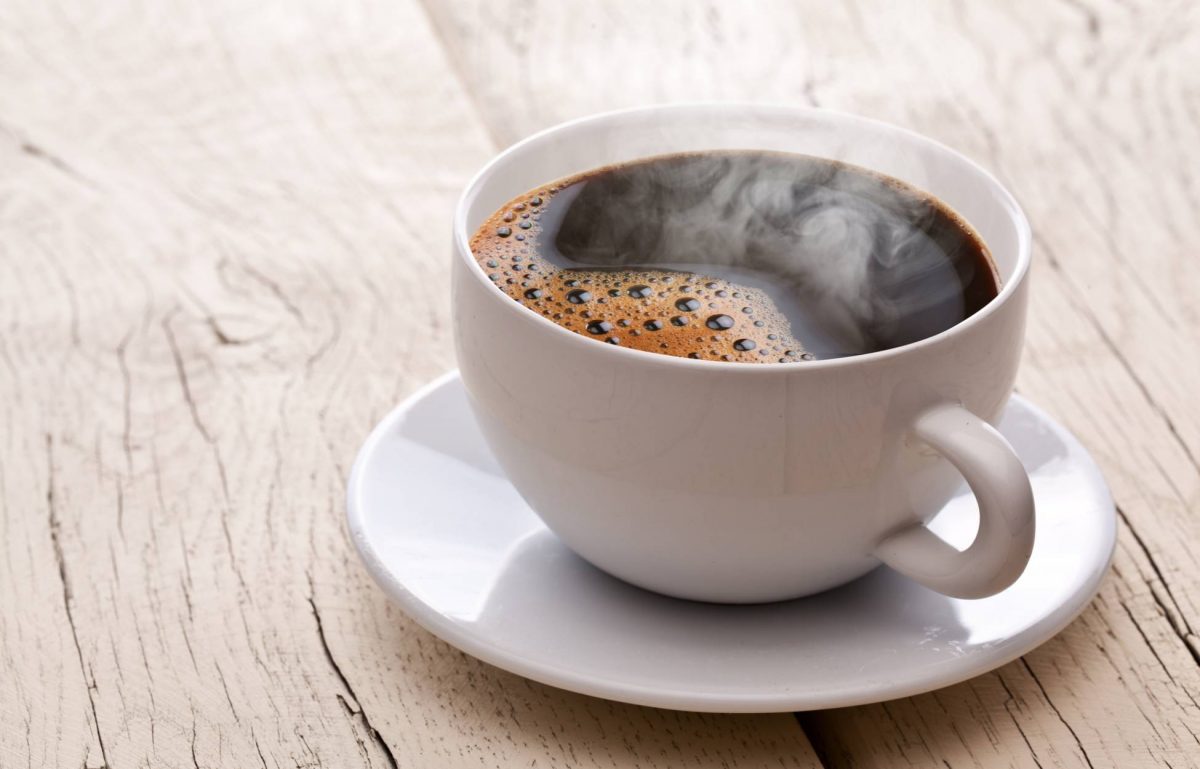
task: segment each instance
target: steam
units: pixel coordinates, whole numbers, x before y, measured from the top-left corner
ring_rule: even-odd
[[[791,321],[794,335],[809,349],[827,356],[853,354],[905,344],[946,329],[964,317],[962,286],[969,282],[975,262],[967,256],[962,232],[939,226],[935,204],[866,171],[819,159],[746,152],[723,152],[679,156],[631,165],[616,173],[603,174],[563,192],[576,197],[561,209],[561,222],[542,222],[550,233],[556,225],[555,246],[567,267],[680,269],[719,276],[765,290]]]

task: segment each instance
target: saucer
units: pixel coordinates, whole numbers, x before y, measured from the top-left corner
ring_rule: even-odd
[[[908,696],[946,686],[997,668],[1038,646],[1064,628],[1095,595],[1115,548],[1116,523],[1113,502],[1095,462],[1073,436],[1022,397],[1012,396],[998,427],[1015,448],[1030,475],[1037,504],[1037,535],[1031,559],[1022,577],[1004,593],[981,600],[957,600],[932,592],[883,567],[848,585],[810,597],[782,603],[738,606],[699,603],[664,597],[621,582],[591,566],[560,544],[511,486],[479,433],[457,372],[451,372],[411,396],[377,426],[357,456],[348,491],[349,527],[355,544],[372,577],[418,623],[447,642],[484,661],[545,684],[622,702],[684,710],[724,712],[777,712],[842,707]],[[973,537],[977,522],[976,503],[964,487],[929,526],[950,543],[964,548]]]

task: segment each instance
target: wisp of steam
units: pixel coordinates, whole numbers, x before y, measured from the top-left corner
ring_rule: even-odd
[[[963,291],[980,267],[968,233],[938,202],[890,178],[830,160],[756,152],[715,152],[684,155],[628,166],[619,173],[603,173],[559,193],[574,197],[557,208],[559,221],[542,221],[564,268],[659,268],[709,274],[764,290],[789,319],[794,336],[820,357],[836,357],[895,347],[936,334],[960,321],[965,314]]]

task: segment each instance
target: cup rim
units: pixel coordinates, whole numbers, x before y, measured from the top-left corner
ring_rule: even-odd
[[[592,114],[553,125],[516,142],[498,153],[475,174],[459,198],[453,220],[455,258],[463,260],[469,273],[508,308],[527,321],[562,335],[564,342],[586,344],[597,355],[636,356],[625,360],[650,365],[681,367],[717,367],[726,372],[740,371],[762,375],[771,372],[792,374],[799,371],[822,370],[875,363],[913,353],[921,349],[935,346],[982,323],[1001,308],[1014,295],[1027,276],[1032,258],[1032,232],[1027,217],[1011,192],[989,171],[957,150],[915,131],[887,122],[827,108],[755,102],[725,101],[701,101],[633,107]],[[997,295],[980,310],[942,332],[905,345],[878,351],[836,358],[808,360],[792,365],[748,365],[743,362],[695,359],[606,344],[599,344],[531,311],[510,297],[490,280],[471,252],[466,221],[469,208],[498,165],[511,155],[554,134],[589,124],[607,121],[630,115],[651,113],[686,112],[690,110],[718,110],[762,114],[815,114],[854,124],[896,133],[945,153],[977,173],[996,189],[1000,203],[1014,223],[1017,233],[1017,257],[1015,267]]]

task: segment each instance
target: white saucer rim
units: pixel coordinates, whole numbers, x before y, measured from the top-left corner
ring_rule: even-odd
[[[1071,606],[1069,613],[1052,612],[1029,628],[985,649],[951,659],[933,675],[903,685],[884,680],[833,690],[826,687],[816,694],[802,692],[756,693],[706,693],[670,690],[584,675],[566,666],[550,665],[482,640],[416,597],[389,570],[366,534],[365,514],[358,502],[364,465],[398,420],[431,394],[460,378],[457,368],[437,377],[408,396],[375,426],[357,454],[349,478],[347,494],[347,519],[351,538],[370,575],[392,600],[422,628],[462,651],[496,667],[557,688],[635,705],[699,712],[744,713],[795,712],[860,705],[908,697],[953,685],[999,668],[1048,641],[1073,622],[1094,599],[1114,557],[1117,537],[1116,513],[1110,490],[1093,458],[1073,434],[1035,404],[1016,393],[1011,396],[1051,428],[1087,462],[1087,471],[1097,489],[1103,491],[1106,556],[1061,607]]]

